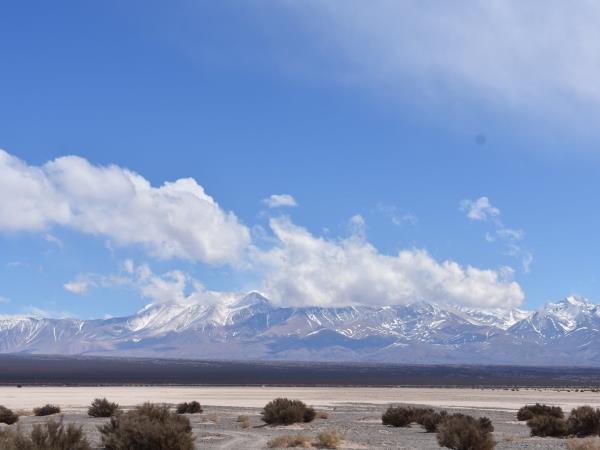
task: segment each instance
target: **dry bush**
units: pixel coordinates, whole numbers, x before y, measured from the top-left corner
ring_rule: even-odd
[[[108,424],[99,427],[102,442],[106,450],[194,450],[194,439],[188,417],[171,412],[166,405],[158,405],[147,403],[125,413],[113,416]]]
[[[432,412],[428,414],[424,414],[420,419],[420,423],[426,432],[430,433],[437,432],[439,426],[448,416],[446,411],[442,411],[438,413],[436,412]]]
[[[44,405],[44,406],[32,409],[35,416],[46,416],[60,413],[61,411],[60,407],[50,404],[48,404]]]
[[[568,439],[566,442],[566,446],[568,450],[600,450],[600,443],[598,440],[591,438],[585,439]]]
[[[19,417],[16,413],[9,409],[1,405],[0,406],[0,423],[3,423],[9,425],[16,423],[19,419]]]
[[[32,410],[20,409],[14,411],[20,417],[26,416],[30,416],[34,415]]]
[[[317,411],[316,414],[316,418],[319,419],[328,419],[329,417],[329,413],[325,411]]]
[[[491,423],[476,419],[470,416],[459,414],[454,414],[446,418],[438,427],[437,439],[440,446],[450,448],[456,450],[490,450],[494,448],[496,444],[492,437],[490,430]]]
[[[569,434],[568,425],[565,419],[549,415],[537,415],[526,422],[529,427],[531,436],[550,437],[564,437]]]
[[[88,415],[91,417],[110,417],[116,414],[119,409],[119,405],[113,402],[109,402],[106,398],[100,399],[101,398],[96,398],[88,409]]]
[[[424,421],[426,417],[436,412],[431,408],[416,408],[412,407],[408,409],[411,411],[412,419],[412,421],[418,423],[419,425],[423,425],[423,421]]]
[[[561,408],[556,406],[550,406],[543,404],[536,403],[535,405],[526,405],[519,409],[517,416],[518,421],[527,421],[538,415],[546,415],[554,417],[561,419],[564,418],[564,414]]]
[[[81,428],[72,424],[65,427],[61,421],[57,422],[51,420],[45,424],[36,424],[28,435],[19,429],[13,430],[0,431],[0,448],[3,450],[91,450],[90,445],[85,437]]]
[[[310,448],[312,447],[310,438],[306,436],[302,435],[282,435],[284,436],[279,436],[272,439],[267,442],[267,448],[294,448],[292,447]]]
[[[333,449],[337,449],[343,440],[343,435],[335,429],[330,429],[322,432],[318,434],[317,439],[316,446],[319,448]]]
[[[411,408],[396,406],[389,406],[382,416],[382,424],[395,427],[408,427],[413,421],[413,412]]]
[[[277,398],[266,405],[261,413],[263,421],[268,424],[275,424],[288,425],[296,423],[310,422],[315,419],[316,411],[311,407],[307,407],[301,400],[290,400],[286,398]]]
[[[249,428],[251,424],[250,419],[250,417],[246,415],[240,415],[239,417],[238,415],[237,421],[243,429],[244,428]]]
[[[201,413],[204,411],[203,410],[200,403],[196,401],[193,401],[189,402],[185,402],[181,403],[176,406],[176,412],[179,414],[196,414]]]
[[[596,410],[589,406],[581,406],[572,410],[567,422],[570,435],[574,435],[578,437],[585,437],[599,434],[600,428],[600,410]]]

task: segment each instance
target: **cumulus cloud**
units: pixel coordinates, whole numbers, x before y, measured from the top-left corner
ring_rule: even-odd
[[[467,217],[472,220],[483,221],[500,215],[500,210],[493,206],[487,197],[484,196],[474,201],[466,199],[461,201],[460,205],[460,209],[466,212]]]
[[[72,228],[84,233],[106,237],[118,245],[140,245],[159,258],[181,258],[213,264],[240,262],[243,253],[250,243],[250,232],[232,212],[225,212],[194,179],[184,178],[155,187],[143,177],[129,170],[114,165],[97,166],[80,157],[72,156],[60,157],[41,166],[31,166],[0,149],[0,231],[41,231],[57,225]]]
[[[269,197],[264,199],[263,198],[263,203],[267,205],[269,208],[288,207],[296,207],[297,203],[293,196],[286,194],[274,194]]]
[[[459,94],[462,101],[469,94],[484,98],[495,104],[522,107],[544,114],[559,112],[568,105],[593,105],[597,112],[600,101],[600,85],[596,82],[600,75],[600,30],[597,25],[600,20],[600,4],[596,2],[579,2],[575,5],[557,0],[526,2],[515,0],[480,0],[468,2],[435,2],[382,0],[374,8],[371,3],[358,0],[345,1],[342,6],[336,0],[310,0],[283,3],[306,24],[306,30],[320,49],[327,45],[334,49],[326,54],[341,64],[339,77],[343,82],[354,81],[377,84],[390,83],[406,91],[408,86],[419,93],[419,100]]]
[[[279,243],[262,256],[265,272],[263,289],[269,297],[286,304],[327,306],[361,304],[385,305],[407,303],[420,300],[465,305],[484,308],[518,306],[525,296],[518,284],[506,277],[507,271],[484,270],[468,266],[464,267],[453,261],[437,262],[427,251],[418,249],[404,250],[395,255],[386,255],[381,253],[361,235],[353,235],[347,239],[333,240],[315,236],[305,229],[293,224],[288,218],[274,218],[269,223]]]

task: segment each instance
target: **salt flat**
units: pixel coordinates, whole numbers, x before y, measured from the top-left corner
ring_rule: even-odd
[[[589,391],[577,392],[573,390],[533,389],[521,389],[517,391],[500,389],[434,388],[302,387],[252,387],[234,386],[230,387],[190,386],[105,386],[87,387],[25,386],[21,388],[14,386],[1,386],[0,391],[0,399],[5,406],[15,409],[29,409],[47,403],[56,403],[66,410],[77,410],[87,407],[95,397],[106,397],[126,407],[146,402],[175,403],[195,399],[206,405],[226,407],[242,407],[259,408],[274,398],[281,396],[300,399],[306,403],[317,406],[333,406],[346,403],[371,404],[404,403],[426,405],[442,408],[460,408],[490,410],[515,410],[526,404],[541,402],[560,406],[567,410],[573,407],[585,404],[600,408],[600,394]]]

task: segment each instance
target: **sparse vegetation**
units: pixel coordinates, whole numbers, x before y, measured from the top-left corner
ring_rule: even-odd
[[[529,427],[531,436],[548,437],[564,437],[569,434],[568,425],[565,419],[550,415],[545,415],[537,415],[526,422]]]
[[[251,424],[250,419],[250,417],[246,415],[240,415],[239,417],[238,415],[237,421],[243,429],[244,428],[249,428]]]
[[[596,439],[590,438],[585,439],[568,439],[566,442],[566,446],[568,450],[600,450],[600,442]]]
[[[35,408],[34,408],[33,412],[35,416],[47,416],[60,413],[61,411],[60,407],[51,404],[47,404],[41,407]]]
[[[311,422],[315,417],[316,413],[314,409],[305,405],[301,400],[292,400],[285,398],[277,398],[266,405],[261,413],[263,421],[268,424],[275,424],[288,425],[296,423]]]
[[[204,411],[203,410],[200,403],[196,401],[190,401],[192,402],[187,402],[181,403],[176,406],[176,412],[179,414],[196,414],[201,413]]]
[[[9,425],[16,423],[19,420],[19,416],[11,410],[1,405],[0,406],[0,423],[3,423]]]
[[[110,417],[116,414],[119,409],[119,405],[113,402],[109,402],[106,398],[96,398],[88,409],[88,415],[91,417]]]
[[[90,450],[91,448],[80,427],[70,424],[65,427],[61,421],[57,422],[51,420],[45,424],[41,424],[35,425],[29,434],[23,433],[20,429],[0,431],[0,448],[3,450]]]
[[[328,419],[329,417],[329,413],[321,410],[316,412],[316,418],[319,419]]]
[[[194,450],[194,439],[188,417],[171,412],[167,406],[147,403],[131,411],[111,417],[110,423],[99,427],[102,443],[107,450]]]
[[[310,448],[312,447],[310,438],[306,436],[298,434],[299,435],[285,435],[276,437],[272,439],[267,442],[267,448],[291,448],[295,447],[306,448]]]
[[[490,427],[493,431],[490,420],[482,420],[488,418],[483,418],[478,420],[470,416],[459,414],[455,414],[448,417],[440,423],[438,428],[437,439],[440,446],[449,448],[455,450],[490,450],[494,448],[496,444],[492,437]]]
[[[550,406],[543,404],[536,403],[535,405],[526,405],[520,408],[517,414],[517,419],[520,421],[527,421],[538,415],[546,415],[554,417],[561,419],[565,417],[563,411],[560,407],[554,406]]]
[[[589,406],[581,406],[572,410],[567,422],[569,434],[579,437],[584,437],[596,435],[600,432],[600,411]]]
[[[322,432],[318,434],[317,439],[316,445],[318,448],[333,449],[337,449],[343,440],[343,435],[335,429],[330,429]]]

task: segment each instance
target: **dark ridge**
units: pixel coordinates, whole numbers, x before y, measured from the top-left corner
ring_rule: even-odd
[[[6,385],[247,385],[342,386],[361,386],[502,387],[561,387],[600,388],[600,368],[499,366],[429,365],[405,365],[350,363],[254,362],[197,361],[191,360],[46,356],[17,355],[0,355],[0,384]]]

